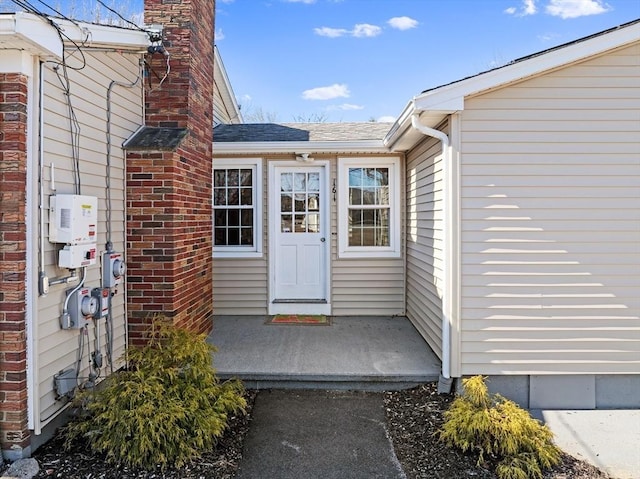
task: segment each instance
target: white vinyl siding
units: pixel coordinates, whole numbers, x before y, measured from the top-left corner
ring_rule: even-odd
[[[407,316],[437,355],[442,358],[442,300],[444,292],[443,255],[444,223],[443,205],[444,199],[442,148],[439,140],[427,137],[407,154],[406,177],[407,190],[406,235],[407,275],[406,312]]]
[[[596,374],[637,373],[640,369],[640,105],[640,43],[636,45],[466,100],[462,120],[461,192],[462,374]]]
[[[97,247],[99,255],[105,250],[106,236],[106,152],[107,90],[111,81],[132,82],[138,77],[140,54],[95,52],[85,50],[86,66],[79,70],[69,69],[71,99],[80,127],[79,152],[79,168],[83,195],[98,196],[98,228]],[[30,365],[34,372],[35,388],[29,393],[35,395],[34,428],[38,430],[56,416],[65,402],[56,400],[54,393],[54,375],[62,370],[76,367],[79,341],[79,330],[61,330],[60,317],[66,290],[77,285],[76,281],[68,285],[52,285],[47,296],[37,298],[33,330],[35,338],[34,363]],[[134,88],[114,87],[111,96],[111,161],[110,175],[111,197],[111,239],[116,252],[125,252],[125,169],[124,154],[120,145],[143,123],[142,80]],[[45,194],[44,207],[49,205],[51,165],[55,165],[55,185],[57,193],[74,193],[68,111],[61,85],[51,63],[44,66],[44,125],[43,129]],[[125,285],[121,284],[113,298],[113,357],[115,361],[123,354],[126,340],[125,325]],[[57,250],[62,247],[48,242],[48,223],[45,223],[45,271],[50,279],[69,275],[69,270],[57,268]],[[88,376],[88,348],[94,349],[94,328],[91,322],[82,360],[81,383]],[[86,287],[100,287],[100,260],[96,264],[87,268]],[[106,357],[105,321],[101,320],[100,345]],[[39,216],[36,200],[30,215],[34,220]],[[34,226],[33,244],[37,251],[38,240],[37,236],[38,228]],[[110,372],[105,358],[101,378]],[[38,189],[35,183],[31,188],[31,194],[37,199]],[[38,255],[34,253],[32,267],[36,273]]]

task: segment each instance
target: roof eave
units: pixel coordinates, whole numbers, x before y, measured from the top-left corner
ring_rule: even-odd
[[[451,102],[447,105],[439,105],[438,109],[433,109],[424,111],[417,108],[415,99],[409,102],[388,133],[383,140],[384,144],[392,151],[406,151],[412,148],[423,136],[422,134],[411,127],[411,119],[414,114],[421,113],[421,123],[432,128],[434,128],[444,120],[446,116],[461,110],[464,108],[463,100]]]
[[[257,142],[214,142],[213,147],[213,151],[215,155],[222,154],[252,154],[261,153],[265,154],[288,153],[299,153],[303,152],[312,153],[348,153],[352,152],[363,153],[389,153],[390,150],[383,144],[382,140],[364,140],[360,141],[279,141]]]
[[[48,57],[61,57],[63,51],[61,42],[55,28],[43,22],[41,18],[32,14],[21,12],[17,12],[13,14],[0,15],[0,49],[10,49],[23,50],[36,55]]]
[[[536,56],[483,73],[473,77],[425,92],[417,96],[414,100],[415,109],[421,111],[449,109],[441,106],[452,104],[464,104],[464,98],[485,91],[493,89],[573,63],[638,41],[640,37],[640,22],[630,26],[579,42]]]
[[[61,58],[63,53],[63,46],[60,35],[54,26],[48,22],[54,22],[63,33],[65,42],[89,49],[94,48],[110,48],[120,50],[136,51],[145,52],[149,42],[149,38],[146,32],[104,25],[100,25],[83,22],[77,22],[51,17],[44,19],[40,16],[24,12],[17,12],[12,14],[0,15],[0,49],[7,49],[22,50],[46,58]]]

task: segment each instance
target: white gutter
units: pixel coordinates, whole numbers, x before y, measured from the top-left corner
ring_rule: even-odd
[[[449,137],[443,132],[423,125],[420,121],[420,111],[415,110],[411,117],[411,126],[424,135],[436,138],[441,142],[442,146],[444,184],[444,222],[443,235],[444,263],[443,274],[444,292],[442,300],[442,377],[448,381],[451,377],[451,330],[453,300],[451,283],[453,262],[453,244],[452,240],[453,216],[453,192],[450,184],[452,180],[451,167],[451,150]]]

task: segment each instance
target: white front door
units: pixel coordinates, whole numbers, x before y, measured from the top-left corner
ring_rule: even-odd
[[[273,277],[271,298],[274,305],[289,305],[271,308],[277,312],[298,313],[324,313],[327,309],[321,305],[327,304],[328,280],[327,268],[329,239],[328,230],[325,166],[295,166],[275,166],[272,170],[272,193],[269,198],[274,202],[272,206],[272,255],[273,264],[271,269]]]

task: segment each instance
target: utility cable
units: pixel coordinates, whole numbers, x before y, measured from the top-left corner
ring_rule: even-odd
[[[99,4],[121,19],[121,20],[137,29],[137,30],[145,32],[147,31],[140,27],[138,25],[122,16],[121,14],[107,5],[101,0],[96,0]]]

